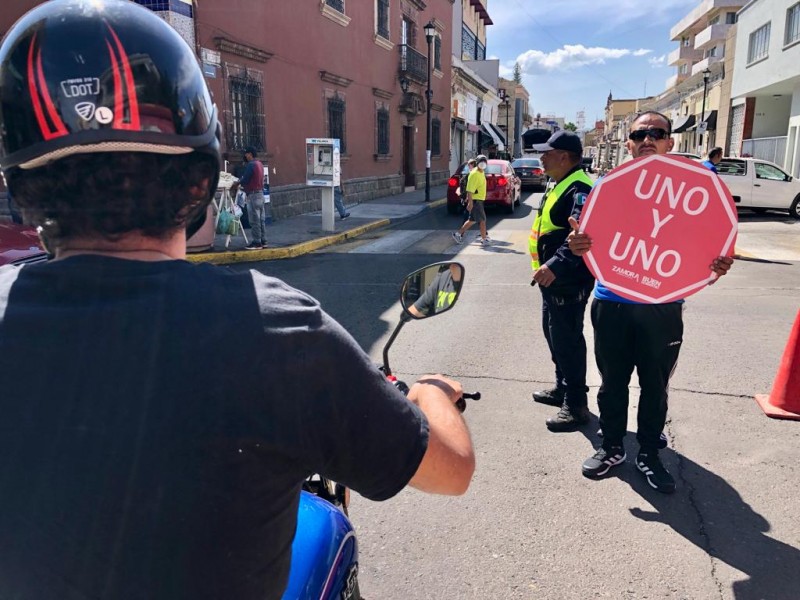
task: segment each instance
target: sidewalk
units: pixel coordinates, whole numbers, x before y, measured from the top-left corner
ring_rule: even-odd
[[[225,235],[216,235],[214,249],[206,252],[189,254],[186,259],[193,262],[207,262],[215,264],[226,264],[280,259],[298,256],[356,237],[370,231],[413,216],[427,210],[443,206],[446,202],[447,185],[431,187],[431,201],[426,203],[424,189],[397,195],[377,198],[367,202],[347,207],[351,215],[343,221],[335,214],[335,232],[323,232],[321,211],[299,215],[275,221],[266,226],[267,248],[260,250],[244,250],[245,242],[241,234],[231,238],[229,246],[225,250]]]

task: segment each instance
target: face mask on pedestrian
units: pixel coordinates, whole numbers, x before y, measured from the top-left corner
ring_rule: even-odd
[[[487,165],[487,163],[485,162],[481,162],[476,166],[482,171],[486,169]]]

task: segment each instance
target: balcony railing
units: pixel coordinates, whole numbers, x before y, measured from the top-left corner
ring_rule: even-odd
[[[691,71],[691,74],[694,75],[703,71],[711,65],[718,62],[722,61],[724,57],[718,56],[714,56],[712,57],[708,57],[694,64]]]
[[[427,57],[416,50],[412,47],[406,44],[399,45],[400,57],[400,74],[423,84],[427,82]]]
[[[690,46],[684,46],[682,45],[668,55],[668,65],[673,66],[677,66],[685,62],[691,63],[702,58],[702,52],[697,50]]]

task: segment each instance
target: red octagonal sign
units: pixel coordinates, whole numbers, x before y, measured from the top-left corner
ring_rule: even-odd
[[[717,277],[708,267],[718,256],[732,256],[737,232],[737,212],[729,191],[716,174],[698,163],[684,158],[665,155],[652,155],[623,164],[601,180],[593,189],[582,212],[579,231],[587,233],[592,240],[592,249],[583,257],[594,276],[608,288],[622,297],[639,302],[664,303],[678,300],[697,292]]]

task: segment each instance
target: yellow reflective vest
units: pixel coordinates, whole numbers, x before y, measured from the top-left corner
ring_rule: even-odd
[[[556,225],[551,221],[550,213],[553,207],[562,194],[576,181],[580,181],[586,183],[589,187],[593,186],[593,182],[583,169],[578,169],[569,175],[546,193],[542,201],[541,207],[533,223],[529,239],[529,250],[532,261],[532,269],[535,271],[540,268],[538,249],[538,242],[540,237],[550,232],[565,228]]]

